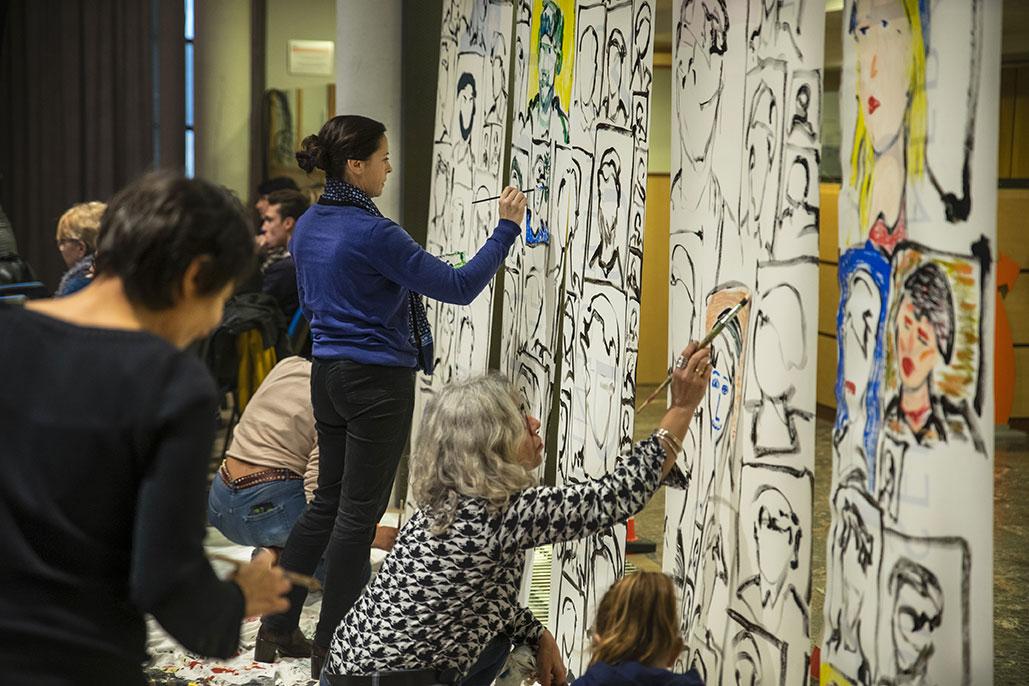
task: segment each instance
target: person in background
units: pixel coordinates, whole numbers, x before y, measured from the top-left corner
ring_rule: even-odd
[[[298,191],[299,189],[295,181],[291,177],[280,176],[265,180],[260,183],[257,190],[258,196],[254,206],[262,220],[267,210],[268,202],[268,196],[275,191],[284,190],[289,190]]]
[[[515,645],[527,645],[536,652],[536,677],[540,686],[562,686],[567,678],[556,640],[518,600],[527,549],[599,535],[643,509],[662,483],[685,488],[689,482],[674,465],[693,416],[711,380],[710,347],[699,350],[693,341],[676,360],[671,387],[671,405],[653,435],[619,457],[607,475],[560,487],[535,485],[543,448],[539,420],[522,412],[523,399],[509,381],[495,374],[444,385],[429,402],[411,461],[413,495],[420,508],[404,527],[381,569],[336,630],[320,686],[375,686],[380,684],[490,686]],[[654,617],[641,609],[638,619],[643,627]],[[670,644],[659,657],[662,661],[673,659]],[[674,618],[674,600],[665,613]]]
[[[641,571],[617,581],[605,594],[598,607],[593,627],[592,656],[589,668],[580,678],[573,682],[573,686],[704,686],[700,676],[693,668],[685,673],[676,673],[669,670],[684,648],[680,633],[674,586],[671,579],[663,573]]]
[[[7,255],[16,255],[18,251],[17,244],[13,229],[7,216],[0,206],[0,257]],[[3,182],[3,175],[0,173],[0,182]]]
[[[314,415],[310,399],[311,362],[298,355],[281,360],[266,377],[246,407],[233,432],[232,442],[210,490],[208,501],[208,522],[231,541],[243,545],[278,549],[284,546],[293,526],[313,496],[318,476],[318,450]],[[372,545],[385,551],[391,548],[397,534],[394,527],[379,527]]]
[[[499,222],[483,246],[465,265],[457,268],[421,248],[401,226],[382,216],[372,199],[382,194],[391,167],[385,127],[379,122],[359,115],[341,115],[327,121],[317,135],[307,136],[296,155],[301,168],[310,173],[315,167],[326,171],[326,193],[298,220],[290,246],[296,264],[298,288],[304,315],[310,323],[313,357],[311,393],[320,450],[319,480],[313,501],[295,525],[280,559],[284,569],[311,575],[325,553],[326,584],[313,646],[296,641],[299,616],[306,590],[295,586],[290,613],[266,617],[259,632],[255,659],[273,661],[277,651],[287,655],[312,651],[312,678],[318,678],[332,634],[370,577],[369,552],[376,526],[387,507],[399,460],[407,444],[413,415],[415,373],[418,368],[432,372],[431,340],[421,294],[443,302],[468,305],[489,285],[517,237],[525,215],[526,197],[516,188],[508,187],[499,196]]]
[[[274,297],[279,304],[288,323],[292,319],[299,307],[295,265],[294,260],[288,250],[288,243],[292,235],[296,222],[307,209],[309,204],[306,196],[298,191],[290,190],[278,190],[267,195],[267,205],[262,220],[262,231],[257,240],[261,255],[262,292]]]
[[[99,228],[106,206],[103,202],[93,201],[74,205],[63,214],[58,222],[56,234],[57,246],[68,270],[63,275],[55,295],[59,297],[69,295],[87,286],[91,282]]]
[[[190,652],[224,658],[237,651],[242,618],[287,610],[289,583],[266,552],[225,580],[218,579],[204,553],[204,512],[217,394],[206,368],[183,348],[218,325],[224,303],[253,253],[253,239],[241,204],[226,190],[202,181],[164,172],[145,175],[115,195],[101,225],[94,284],[65,298],[29,301],[24,307],[0,307],[0,437],[0,534],[5,546],[0,572],[0,667],[4,684],[146,684],[141,667],[146,659],[146,612]]]

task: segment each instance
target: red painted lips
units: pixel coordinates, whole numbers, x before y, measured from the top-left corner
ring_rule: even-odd
[[[873,96],[869,96],[867,103],[867,107],[869,115],[873,114],[879,108],[881,104],[879,100]]]
[[[909,376],[913,372],[914,368],[914,363],[910,357],[904,357],[902,360],[902,369],[904,376]]]

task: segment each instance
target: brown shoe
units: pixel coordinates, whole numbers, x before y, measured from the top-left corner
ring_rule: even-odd
[[[304,637],[300,629],[296,628],[288,634],[280,634],[269,629],[266,625],[262,624],[257,635],[254,652],[254,661],[269,663],[275,662],[276,656],[289,657],[309,657],[312,653],[312,642]]]
[[[320,646],[312,642],[311,647],[311,678],[315,680],[319,680],[321,675],[322,670],[328,654],[328,648]]]

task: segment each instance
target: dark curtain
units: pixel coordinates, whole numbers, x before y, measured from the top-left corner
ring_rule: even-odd
[[[117,189],[154,165],[181,169],[184,157],[184,16],[182,0],[7,0],[0,49],[0,201],[15,230],[20,253],[50,287],[55,287],[64,267],[55,246],[56,221],[64,210],[76,202],[109,199]]]

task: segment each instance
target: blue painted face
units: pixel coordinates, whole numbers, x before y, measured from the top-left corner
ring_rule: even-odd
[[[726,417],[731,405],[732,378],[723,374],[717,369],[712,369],[711,385],[708,391],[708,400],[711,411],[711,428],[718,433],[722,430]]]

